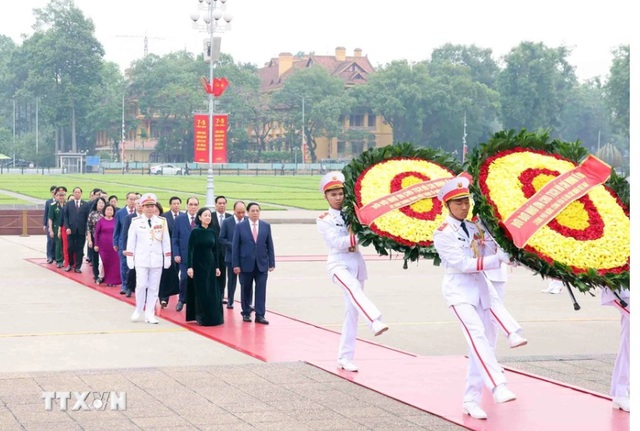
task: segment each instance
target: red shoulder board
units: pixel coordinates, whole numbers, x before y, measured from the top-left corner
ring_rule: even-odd
[[[322,214],[318,217],[321,219],[323,219],[325,217],[330,213],[326,212]]]
[[[443,231],[446,227],[449,224],[445,222],[441,225],[441,226],[436,229],[439,231]]]
[[[478,216],[476,215],[470,220],[474,223],[477,223],[479,220]]]

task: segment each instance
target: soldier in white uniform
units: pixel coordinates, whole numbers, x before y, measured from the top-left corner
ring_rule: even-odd
[[[485,271],[499,268],[510,260],[509,256],[502,250],[473,223],[465,222],[469,212],[469,180],[464,177],[457,177],[444,184],[437,197],[448,207],[449,214],[445,221],[434,233],[434,245],[438,252],[445,269],[442,291],[448,306],[460,322],[466,340],[469,346],[469,364],[467,372],[466,386],[463,398],[463,412],[477,419],[486,419],[487,415],[479,405],[482,391],[482,384],[492,391],[494,402],[501,403],[515,400],[516,396],[507,388],[504,374],[496,359],[492,343],[488,338],[493,336],[489,322],[495,322],[508,338],[511,348],[518,347],[526,344],[527,340],[517,333],[522,329],[505,308]]]
[[[125,254],[127,258],[127,264],[130,269],[136,268],[136,307],[131,319],[137,322],[142,316],[144,310],[144,318],[147,323],[156,324],[160,322],[154,316],[156,302],[158,298],[159,286],[163,267],[168,269],[171,264],[171,243],[168,231],[168,227],[165,219],[154,214],[156,207],[157,198],[154,194],[148,193],[140,197],[140,203],[143,209],[143,215],[132,219],[128,233],[128,237]]]
[[[338,355],[338,367],[348,371],[354,372],[359,369],[353,362],[356,341],[358,316],[360,315],[369,325],[375,336],[379,335],[388,330],[388,326],[381,321],[381,313],[378,309],[365,295],[363,290],[364,282],[367,278],[367,271],[364,259],[358,248],[356,237],[347,226],[341,213],[344,197],[344,175],[338,171],[326,173],[321,180],[320,188],[331,208],[317,218],[316,223],[318,229],[329,249],[327,264],[327,269],[332,282],[342,288],[344,295],[345,313]]]
[[[626,289],[618,291],[618,298],[610,289],[602,287],[601,292],[601,304],[604,305],[612,306],[619,310],[621,315],[621,324],[620,343],[613,370],[610,395],[613,397],[613,408],[619,409],[630,412],[630,305],[630,291]]]

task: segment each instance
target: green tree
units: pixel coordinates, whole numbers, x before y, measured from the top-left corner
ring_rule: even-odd
[[[567,58],[570,54],[570,49],[564,47],[550,48],[541,43],[522,42],[508,53],[504,59],[506,66],[498,75],[497,86],[500,94],[501,108],[501,118],[504,128],[518,130],[525,128],[529,130],[553,128],[552,134],[557,136],[561,121],[560,117],[565,107],[571,89],[575,86],[577,81],[573,67],[568,63]]]
[[[38,95],[43,102],[44,112],[48,114],[59,131],[60,150],[64,141],[64,128],[69,130],[72,152],[88,148],[87,142],[94,142],[93,136],[83,136],[82,145],[78,145],[78,127],[86,122],[87,115],[92,106],[91,96],[95,86],[100,84],[100,72],[104,50],[94,35],[95,28],[92,20],[85,18],[81,10],[77,8],[72,0],[51,0],[44,8],[34,9],[35,23],[33,36],[23,44],[28,62],[27,66],[28,76],[24,84],[24,89],[34,95]]]
[[[610,131],[609,119],[604,97],[604,90],[599,78],[595,78],[573,88],[568,96],[567,102],[560,118],[561,126],[558,130],[560,139],[570,142],[579,140],[593,152],[597,151],[599,140],[603,143],[610,142],[612,137]]]
[[[491,49],[481,48],[474,45],[454,45],[449,43],[433,50],[431,57],[430,63],[434,65],[441,63],[464,67],[468,69],[471,75],[470,77],[473,81],[481,83],[485,85],[489,88],[495,90],[497,76],[500,69],[496,62],[493,58]]]
[[[410,64],[405,60],[399,60],[390,63],[370,74],[368,83],[359,88],[353,90],[360,105],[369,106],[375,114],[382,115],[385,122],[393,128],[393,142],[411,142],[417,145],[423,145],[423,125],[425,117],[423,92],[430,84],[428,71],[425,63]]]
[[[610,111],[613,124],[617,132],[622,135],[628,140],[630,124],[630,49],[629,45],[623,45],[618,47],[613,51],[614,57],[610,70],[608,80],[605,86],[606,94],[606,101]]]
[[[310,67],[296,72],[286,80],[282,88],[274,94],[272,107],[282,113],[282,123],[286,128],[290,127],[298,130],[302,130],[305,136],[310,156],[313,162],[317,160],[316,150],[318,137],[325,137],[329,139],[338,136],[343,128],[339,118],[349,112],[352,104],[352,100],[345,90],[343,81],[339,78],[332,76],[324,69],[320,67]],[[304,124],[302,118],[302,108],[303,98],[305,105]]]

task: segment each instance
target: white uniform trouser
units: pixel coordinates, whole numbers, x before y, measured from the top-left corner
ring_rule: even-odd
[[[610,395],[613,397],[629,397],[630,383],[630,299],[626,298],[625,301],[628,305],[624,309],[617,300],[610,304],[614,306],[621,312],[621,324],[620,343],[613,370]]]
[[[144,311],[146,320],[154,316],[156,302],[158,298],[160,281],[162,272],[162,267],[156,268],[136,267],[136,288],[135,292],[136,302],[136,311],[140,314]]]
[[[495,324],[507,334],[521,329],[501,303],[496,303],[492,308],[487,310],[465,303],[452,306],[450,308],[461,324],[462,330],[469,347],[469,362],[467,372],[466,385],[463,402],[479,402],[481,396],[483,383],[489,390],[493,390],[496,386],[506,383],[506,378],[495,356],[494,349],[495,344],[490,343],[486,329]],[[492,339],[495,340],[495,334]]]
[[[345,310],[344,319],[338,355],[338,360],[352,360],[354,356],[357,332],[357,322],[359,314],[371,327],[372,322],[380,318],[381,313],[373,303],[365,296],[363,288],[364,284],[360,281],[345,268],[337,268],[332,273],[332,281],[342,288],[345,300]]]

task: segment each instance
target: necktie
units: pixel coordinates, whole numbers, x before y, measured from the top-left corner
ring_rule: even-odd
[[[195,223],[194,216],[191,216],[191,220],[190,225],[192,229],[195,225]]]
[[[224,220],[224,215],[220,215],[219,218],[220,219],[219,222],[220,226],[221,226]]]
[[[349,223],[348,223],[346,214],[345,212],[341,210],[340,212],[340,216],[341,216],[344,222],[345,226],[347,226],[348,228]]]
[[[131,209],[129,214],[133,214],[135,212],[133,211],[135,210]]]
[[[76,207],[79,208],[80,206],[80,201],[76,201]]]
[[[252,232],[254,241],[257,242],[258,231],[257,230],[257,223],[253,223],[252,226],[253,224]]]
[[[470,238],[470,236],[468,230],[466,226],[466,224],[463,220],[461,223],[461,227],[463,231],[464,231],[468,238]]]
[[[148,224],[150,228],[152,226],[151,219],[148,219]]]

